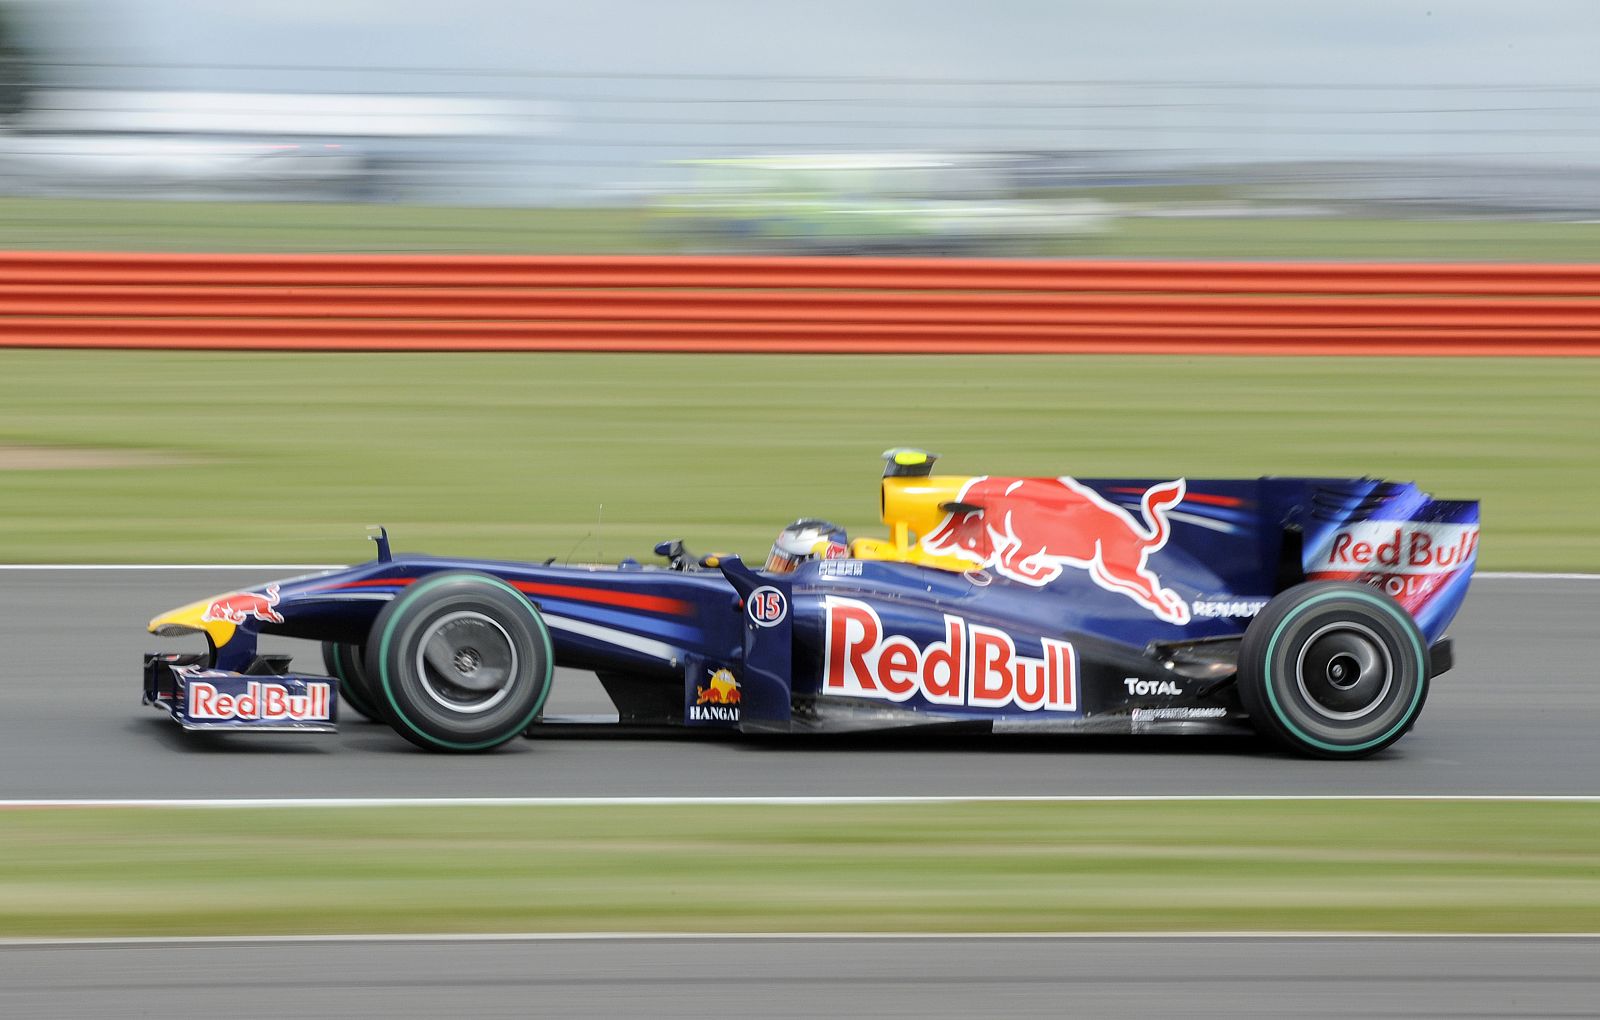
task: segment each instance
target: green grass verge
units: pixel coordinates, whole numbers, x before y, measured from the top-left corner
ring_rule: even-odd
[[[1377,476],[1416,481],[1440,496],[1483,500],[1482,568],[1600,570],[1600,477],[1593,443],[1600,430],[1600,359],[1383,359],[1148,357],[863,357],[538,355],[236,355],[197,353],[0,351],[0,443],[154,451],[176,461],[105,469],[0,470],[0,562],[349,562],[370,556],[362,526],[386,523],[403,550],[507,558],[646,559],[655,540],[684,536],[693,548],[763,555],[780,525],[801,515],[831,516],[858,534],[878,534],[878,454],[890,445],[918,445],[943,453],[942,471],[1146,477]]]
[[[643,210],[628,208],[486,208],[324,203],[242,203],[0,198],[0,247],[79,250],[595,253],[664,252],[695,245],[697,239],[677,234]],[[1251,219],[1127,217],[1115,221],[1103,235],[1056,241],[1040,254],[1088,257],[1125,257],[1575,261],[1600,261],[1600,224],[1474,220]],[[1142,204],[1198,196],[1159,189],[1116,189],[1112,202]]]
[[[1097,257],[1152,257],[1214,259],[1324,259],[1438,261],[1519,261],[1590,262],[1600,260],[1600,224],[1466,220],[1369,220],[1330,218],[1304,219],[1257,219],[1124,219],[1082,254]]]
[[[0,937],[313,933],[664,930],[723,931],[1344,931],[1459,932],[1593,931],[1600,913],[1600,807],[1586,803],[1306,802],[1052,803],[790,806],[10,810],[0,813]]]
[[[670,237],[654,229],[638,211],[623,209],[515,209],[324,203],[239,203],[17,199],[0,199],[0,246],[12,249],[115,251],[404,252],[566,253],[571,254],[664,250],[670,247]]]

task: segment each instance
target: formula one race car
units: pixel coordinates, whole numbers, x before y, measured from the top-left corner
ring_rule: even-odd
[[[614,725],[815,733],[931,725],[999,732],[1190,733],[1254,729],[1294,751],[1332,759],[1365,756],[1392,744],[1414,724],[1433,679],[1452,665],[1445,629],[1463,601],[1476,558],[1478,504],[1433,499],[1413,485],[1365,479],[1147,480],[933,476],[932,454],[902,448],[887,452],[880,502],[888,539],[849,538],[825,521],[799,521],[781,535],[762,571],[732,556],[695,559],[674,541],[656,547],[666,565],[571,566],[394,555],[381,533],[376,561],[197,601],[151,620],[152,634],[204,633],[207,655],[146,655],[143,698],[191,730],[334,731],[339,701],[429,750],[481,751],[544,728],[578,723],[542,714],[556,664],[593,670],[618,710]],[[288,657],[257,654],[261,633],[322,641],[328,677],[290,672]]]

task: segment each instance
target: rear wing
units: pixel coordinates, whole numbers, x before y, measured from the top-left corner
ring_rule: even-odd
[[[1430,642],[1438,640],[1464,599],[1476,561],[1479,533],[1479,505],[1476,501],[1436,500],[1413,484],[1364,480],[1316,486],[1301,521],[1303,571],[1307,580],[1347,580],[1368,584],[1391,595],[1411,613]]]

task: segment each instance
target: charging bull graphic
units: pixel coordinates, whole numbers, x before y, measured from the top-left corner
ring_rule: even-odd
[[[1127,511],[1073,479],[977,477],[963,487],[957,501],[943,505],[949,514],[921,543],[927,551],[963,558],[1020,582],[1041,588],[1057,578],[1067,566],[1086,570],[1098,586],[1127,596],[1168,622],[1185,625],[1190,619],[1189,607],[1177,593],[1161,586],[1158,576],[1145,566],[1149,555],[1163,547],[1171,534],[1167,514],[1184,499],[1186,488],[1184,479],[1153,485],[1141,497],[1142,525]]]
[[[200,617],[203,622],[226,621],[238,625],[244,624],[249,617],[272,623],[283,623],[285,618],[273,608],[279,602],[279,585],[273,584],[266,587],[265,593],[239,592],[221,597],[211,602]]]
[[[709,680],[709,687],[696,687],[696,704],[738,705],[740,701],[740,685],[729,669],[719,669],[712,674]]]

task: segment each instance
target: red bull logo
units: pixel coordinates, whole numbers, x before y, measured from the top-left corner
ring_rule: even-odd
[[[292,693],[280,683],[249,681],[242,693],[229,693],[206,681],[194,679],[187,686],[186,715],[192,720],[222,721],[304,722],[329,721],[332,717],[332,686],[326,683],[307,683],[303,693]]]
[[[905,636],[885,634],[884,625],[871,604],[832,596],[825,599],[826,623],[823,693],[904,702],[916,696],[929,704],[1000,709],[1013,705],[1026,711],[1076,711],[1078,706],[1078,661],[1073,645],[1044,637],[1040,659],[1019,655],[1011,635],[952,616],[945,616],[945,639],[921,648]]]
[[[1098,586],[1129,597],[1169,623],[1189,623],[1191,610],[1177,593],[1162,586],[1159,577],[1146,566],[1149,555],[1163,547],[1170,536],[1168,513],[1184,499],[1186,488],[1183,478],[1152,486],[1141,497],[1142,524],[1128,512],[1072,478],[1013,478],[977,477],[966,484],[945,519],[920,543],[929,552],[956,556],[1022,583],[1041,587],[1055,580],[1068,567],[1085,570]]]
[[[737,722],[739,718],[740,684],[730,669],[722,668],[712,672],[705,685],[695,685],[695,703],[689,708],[689,718],[693,721]]]
[[[240,592],[223,596],[211,602],[201,615],[201,622],[225,621],[239,626],[251,617],[264,622],[283,623],[285,618],[273,608],[279,601],[279,585],[268,585],[263,594]]]
[[[738,682],[729,669],[719,669],[712,674],[706,687],[696,687],[696,704],[706,704],[737,705],[740,700],[740,690]]]
[[[1474,557],[1478,538],[1478,527],[1474,525],[1365,521],[1342,529],[1334,535],[1325,554],[1315,566],[1316,571],[1383,570],[1425,574],[1450,572],[1461,567]]]
[[[1312,580],[1356,580],[1382,589],[1415,614],[1456,572],[1473,566],[1480,532],[1476,524],[1370,520],[1354,523],[1338,529],[1324,547],[1307,558],[1306,577]]]

